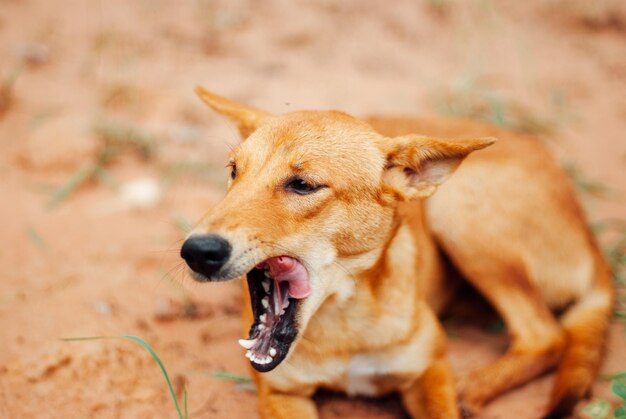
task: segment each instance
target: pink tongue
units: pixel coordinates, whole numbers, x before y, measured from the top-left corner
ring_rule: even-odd
[[[274,279],[278,283],[287,281],[289,295],[294,298],[299,299],[307,297],[311,292],[308,279],[308,273],[302,264],[295,259],[287,256],[281,256],[269,259],[266,263],[269,267],[270,274]]]

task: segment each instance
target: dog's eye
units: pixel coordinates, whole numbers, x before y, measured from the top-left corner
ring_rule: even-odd
[[[233,180],[236,178],[237,172],[236,164],[233,162],[232,161],[229,165],[231,168],[231,175],[230,175]]]
[[[315,192],[323,186],[313,184],[303,179],[299,178],[295,178],[288,181],[285,187],[287,191],[296,193],[300,195],[304,195],[309,194]]]

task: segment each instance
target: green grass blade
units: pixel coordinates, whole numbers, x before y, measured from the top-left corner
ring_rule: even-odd
[[[610,404],[605,400],[600,400],[589,403],[582,410],[582,412],[592,419],[604,419],[609,417],[610,411]]]
[[[626,419],[626,405],[622,405],[614,410],[613,415],[615,419]]]
[[[93,177],[97,170],[98,166],[94,164],[89,164],[80,168],[72,174],[69,180],[62,186],[53,193],[48,204],[48,207],[54,207],[62,202],[66,199],[77,189],[84,183]]]
[[[187,418],[188,418],[188,398],[187,387],[185,383],[183,390],[184,406],[184,417]]]
[[[193,230],[193,225],[191,221],[187,218],[183,216],[175,216],[173,220],[174,223],[184,235],[188,234],[189,233]]]
[[[28,237],[36,246],[43,250],[47,250],[47,246],[41,235],[33,228],[29,228],[27,231]]]
[[[620,380],[625,380],[626,378],[626,371],[622,372],[618,372],[618,373],[602,375],[602,379],[607,381]]]
[[[252,382],[251,378],[241,375],[232,373],[225,371],[215,371],[209,373],[210,376],[217,379],[235,382],[239,384],[248,384]]]
[[[87,337],[65,338],[60,340],[68,342],[97,340],[110,339],[124,339],[131,340],[141,345],[152,357],[158,365],[162,372],[165,379],[172,399],[179,417],[179,419],[187,419],[187,398],[186,387],[184,393],[184,415],[182,413],[170,379],[166,369],[161,360],[151,346],[140,338],[132,335],[126,335],[122,336],[99,336]]]
[[[616,380],[614,381],[613,381],[611,389],[613,393],[620,397],[622,400],[626,402],[626,383],[620,380]]]

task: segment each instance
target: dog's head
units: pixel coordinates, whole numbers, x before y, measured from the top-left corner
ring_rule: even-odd
[[[249,339],[241,341],[254,368],[262,372],[273,370],[286,358],[293,343],[322,303],[332,295],[340,299],[348,298],[353,291],[354,275],[328,275],[339,266],[353,274],[373,266],[394,225],[397,203],[401,201],[429,196],[454,170],[468,153],[491,144],[493,139],[447,141],[418,136],[387,138],[377,133],[367,124],[341,112],[301,111],[277,116],[225,99],[199,88],[198,93],[212,108],[237,122],[244,140],[232,153],[229,164],[231,171],[228,193],[223,200],[205,216],[183,244],[181,255],[187,262],[197,281],[223,281],[246,275],[254,317]]]

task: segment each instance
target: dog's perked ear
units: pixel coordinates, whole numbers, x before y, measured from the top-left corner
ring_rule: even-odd
[[[208,91],[201,86],[197,86],[195,90],[199,97],[214,110],[219,113],[226,116],[237,123],[242,139],[245,139],[261,125],[265,119],[272,116],[270,113],[227,99]]]
[[[395,189],[406,200],[428,197],[452,174],[467,155],[473,151],[479,150],[492,144],[497,140],[491,137],[472,139],[438,139],[415,135],[409,135],[392,138],[385,138],[381,146],[387,160],[383,178],[384,182]]]

